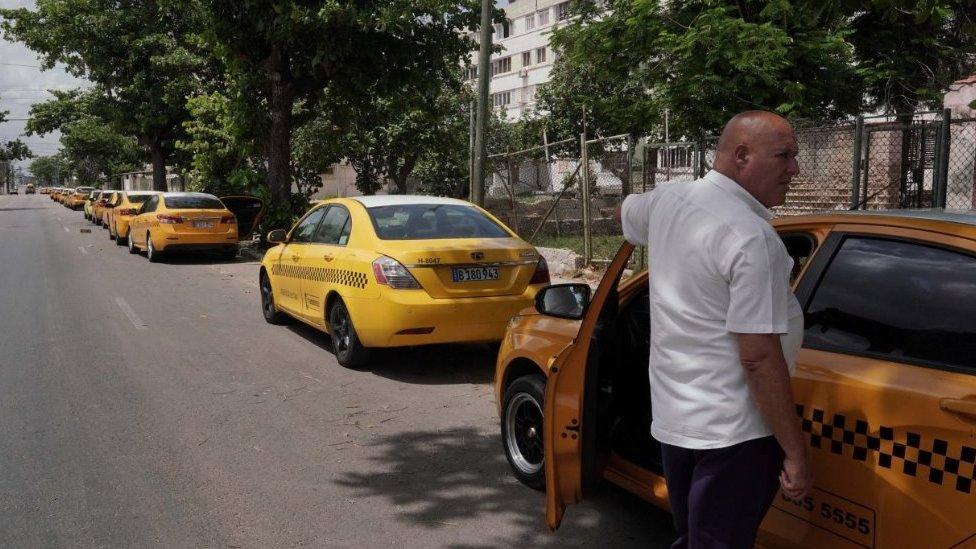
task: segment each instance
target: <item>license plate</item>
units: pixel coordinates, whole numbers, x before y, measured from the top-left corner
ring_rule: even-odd
[[[468,282],[492,280],[499,280],[499,267],[455,267],[451,269],[453,282]]]
[[[213,221],[192,221],[192,227],[197,228],[205,228],[209,229],[214,227]]]

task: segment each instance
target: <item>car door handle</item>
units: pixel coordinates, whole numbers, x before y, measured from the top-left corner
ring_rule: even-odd
[[[332,261],[334,258],[334,256],[330,254],[325,254],[322,258],[326,261]]]
[[[976,419],[976,400],[968,399],[955,399],[945,398],[940,401],[940,408],[945,411],[964,416],[970,419]]]
[[[300,258],[300,256],[298,255],[292,255],[291,258],[293,262],[298,262]]]

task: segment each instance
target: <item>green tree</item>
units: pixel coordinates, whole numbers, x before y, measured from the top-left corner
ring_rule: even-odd
[[[864,84],[866,105],[870,108],[901,114],[903,118],[910,118],[909,114],[920,108],[941,107],[943,95],[953,81],[972,73],[976,65],[976,0],[862,0],[854,4],[855,12],[850,25],[852,30],[849,40],[854,47],[858,73]]]
[[[57,131],[61,132],[62,157],[71,173],[86,184],[93,184],[139,167],[143,156],[135,138],[121,134],[112,122],[114,102],[106,96],[104,88],[97,86],[86,90],[79,89],[66,91],[50,90],[53,99],[32,105],[26,128],[28,135],[42,135]]]
[[[65,158],[60,154],[38,157],[32,160],[28,169],[40,184],[51,186],[60,186],[68,177],[70,172],[70,168]]]
[[[476,28],[478,2],[471,0],[376,0],[369,2],[343,0],[300,2],[293,0],[259,0],[243,3],[236,0],[170,0],[173,4],[198,13],[204,22],[206,40],[223,61],[236,84],[254,90],[253,94],[235,94],[244,104],[239,111],[255,116],[265,138],[263,148],[267,158],[268,184],[271,197],[280,204],[288,201],[293,181],[291,152],[293,131],[296,125],[296,107],[330,109],[318,102],[325,93],[345,103],[368,102],[370,93],[385,96],[411,82],[417,82],[456,68],[472,47],[472,42],[460,31]]]
[[[134,136],[152,159],[155,190],[166,190],[165,169],[186,113],[186,99],[199,85],[199,73],[208,68],[205,59],[199,55],[198,44],[192,41],[194,25],[187,12],[152,1],[138,2],[119,2],[112,0],[38,0],[34,11],[26,8],[0,10],[0,17],[6,38],[20,41],[41,56],[44,67],[49,68],[60,62],[66,66],[68,72],[96,83],[111,107],[103,114],[119,133]]]
[[[581,132],[582,110],[587,110],[588,129],[597,134],[660,135],[664,108],[673,113],[675,135],[693,136],[718,130],[731,114],[742,110],[764,108],[789,116],[817,118],[838,116],[859,110],[861,95],[852,60],[852,48],[845,40],[847,19],[836,3],[818,0],[774,1],[676,0],[672,2],[650,2],[642,0],[611,0],[609,12],[601,13],[588,2],[576,4],[580,17],[553,33],[552,43],[560,54],[550,82],[540,93],[540,108],[552,118],[551,127],[565,137]]]

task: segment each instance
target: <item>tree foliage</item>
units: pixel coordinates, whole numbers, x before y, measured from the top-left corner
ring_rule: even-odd
[[[71,169],[66,159],[60,154],[38,157],[32,160],[28,169],[40,184],[50,186],[60,186],[68,179]]]
[[[559,53],[550,82],[540,92],[540,111],[551,118],[550,126],[569,135],[581,132],[581,111],[586,108],[591,132],[604,135],[624,133],[662,137],[663,109],[671,111],[673,134],[691,137],[718,130],[733,113],[749,109],[765,109],[796,118],[837,118],[871,108],[892,110],[913,109],[939,99],[950,82],[972,69],[973,0],[675,0],[667,3],[642,0],[611,0],[609,13],[597,10],[592,2],[575,3],[577,18],[552,34],[552,43]]]
[[[206,30],[204,36],[225,65],[234,82],[255,92],[250,95],[234,94],[244,100],[241,111],[254,116],[253,124],[264,128],[262,149],[266,152],[269,191],[274,201],[287,202],[292,184],[291,146],[294,128],[306,120],[296,118],[296,105],[314,118],[317,109],[330,110],[330,105],[318,102],[326,94],[346,104],[369,102],[372,93],[386,96],[410,82],[420,82],[458,66],[472,44],[460,31],[476,27],[478,2],[471,0],[378,0],[367,2],[345,0],[298,2],[291,0],[260,0],[249,2],[233,0],[170,0],[201,15]]]
[[[112,107],[102,113],[105,121],[113,126],[118,133],[133,136],[148,151],[153,163],[155,189],[165,191],[165,167],[186,114],[186,99],[198,86],[198,76],[207,66],[192,38],[195,23],[187,12],[163,6],[156,2],[119,2],[112,0],[37,0],[35,11],[27,8],[0,10],[5,37],[18,40],[40,55],[44,68],[51,68],[57,63],[63,63],[71,74],[92,80],[103,95],[101,99]]]

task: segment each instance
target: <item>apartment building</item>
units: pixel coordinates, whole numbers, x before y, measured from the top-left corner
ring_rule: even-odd
[[[555,53],[549,45],[549,33],[570,16],[570,2],[565,0],[512,0],[505,8],[506,22],[494,26],[493,43],[502,47],[502,51],[492,55],[490,66],[490,78],[489,91],[492,105],[504,113],[507,120],[519,119],[535,105],[538,87],[547,81],[555,58]],[[478,55],[475,51],[470,57],[470,65],[466,71],[466,78],[475,82],[478,74]]]

